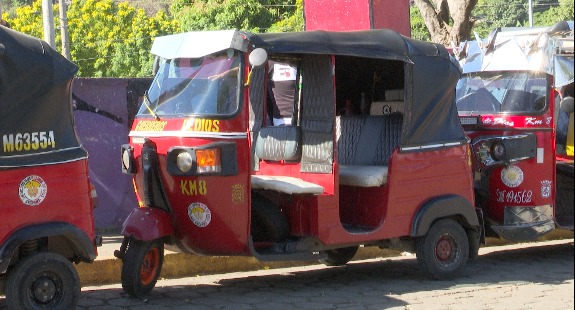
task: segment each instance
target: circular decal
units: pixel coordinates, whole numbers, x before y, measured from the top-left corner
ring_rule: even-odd
[[[19,187],[19,195],[23,203],[30,206],[35,206],[40,204],[45,199],[47,192],[47,185],[42,178],[36,175],[31,175],[22,180]]]
[[[201,203],[191,203],[188,208],[188,215],[190,219],[196,226],[201,227],[206,227],[211,221],[211,212],[205,204]]]
[[[517,187],[523,183],[524,177],[523,171],[518,167],[516,166],[510,166],[502,170],[501,174],[501,178],[503,182],[506,186],[514,188],[515,187]]]

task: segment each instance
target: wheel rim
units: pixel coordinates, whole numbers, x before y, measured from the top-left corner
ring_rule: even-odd
[[[159,267],[160,255],[159,251],[157,247],[153,247],[148,251],[144,257],[140,271],[140,275],[141,281],[143,285],[149,285],[154,281]]]
[[[457,245],[454,238],[447,234],[441,236],[436,243],[435,250],[435,255],[437,260],[444,265],[448,265],[454,262],[457,252]]]
[[[61,290],[61,285],[57,279],[47,274],[43,274],[34,280],[31,286],[32,293],[31,296],[37,304],[44,304],[44,305],[57,300],[59,293]]]

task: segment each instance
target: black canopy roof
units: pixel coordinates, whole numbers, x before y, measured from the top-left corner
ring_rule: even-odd
[[[0,151],[0,169],[5,168],[59,163],[87,157],[86,152],[80,145],[75,132],[72,112],[70,88],[72,80],[78,69],[76,65],[67,60],[43,41],[0,25],[0,137],[2,144]],[[30,144],[40,137],[53,137],[53,144],[39,146]]]
[[[461,74],[461,68],[456,60],[451,56],[443,45],[426,42],[408,38],[392,30],[379,29],[372,30],[340,32],[314,31],[287,33],[250,34],[244,33],[254,46],[266,49],[268,53],[313,54],[352,56],[403,61],[406,65],[404,124],[401,144],[403,150],[456,142],[465,142],[467,138],[460,124],[455,103],[455,86]]]

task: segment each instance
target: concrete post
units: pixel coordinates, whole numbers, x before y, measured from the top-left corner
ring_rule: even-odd
[[[62,52],[66,59],[70,60],[71,58],[69,47],[69,41],[67,21],[67,15],[66,10],[67,12],[66,1],[64,0],[59,0],[60,27],[61,28]]]
[[[52,0],[42,0],[43,23],[44,35],[44,39],[52,48],[56,48],[55,47],[54,20]]]

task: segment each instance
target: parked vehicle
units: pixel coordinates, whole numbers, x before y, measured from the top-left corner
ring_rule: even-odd
[[[122,171],[132,174],[139,203],[123,224],[124,241],[116,256],[123,260],[121,277],[123,289],[133,297],[146,296],[153,288],[160,273],[165,247],[180,252],[201,255],[252,256],[262,261],[319,260],[328,265],[343,265],[352,259],[359,246],[403,248],[415,252],[423,271],[435,279],[452,279],[478,251],[482,222],[474,206],[471,146],[460,124],[455,104],[455,86],[460,75],[460,67],[443,46],[410,39],[389,30],[342,32],[315,31],[295,33],[256,34],[232,31],[192,32],[156,38],[151,51],[160,57],[158,72],[130,131],[130,143],[122,146]],[[285,126],[269,126],[268,60],[296,64],[296,84],[292,124]],[[360,115],[347,116],[335,115],[350,100]]]
[[[561,22],[551,27],[496,29],[487,40],[468,42],[459,56],[464,72],[457,86],[457,105],[462,123],[472,142],[474,155],[476,201],[486,218],[487,233],[513,241],[535,240],[558,227],[573,229],[573,42],[573,22]]]
[[[78,68],[59,54],[43,41],[7,28],[0,26],[0,134],[2,145],[0,149],[0,209],[3,215],[0,227],[0,293],[6,295],[6,302],[9,309],[74,309],[80,296],[80,283],[77,272],[72,263],[91,262],[95,259],[100,238],[95,234],[93,209],[96,205],[96,196],[88,176],[88,154],[82,147],[75,133],[71,101],[71,82]]]

